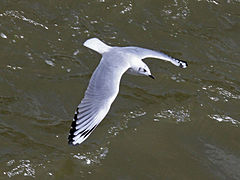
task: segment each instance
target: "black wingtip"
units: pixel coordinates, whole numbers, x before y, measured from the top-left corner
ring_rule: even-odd
[[[73,145],[74,145],[73,142],[74,140],[72,139],[76,136],[74,136],[74,132],[76,131],[76,124],[77,126],[76,122],[77,118],[77,113],[76,112],[78,112],[78,108],[75,113],[73,120],[71,124],[71,128],[69,132],[68,140],[68,144]]]
[[[74,146],[73,142],[74,141],[70,140],[69,139],[68,144]]]
[[[179,67],[184,68],[188,67],[188,63],[186,61],[180,60],[179,61]]]
[[[186,65],[186,67],[188,67],[188,63],[187,62],[182,60],[182,63],[183,61]]]
[[[73,134],[75,131],[75,129],[71,128],[69,133],[68,140],[68,144],[70,145],[74,145],[73,142],[74,142],[73,137],[74,139],[74,134]]]

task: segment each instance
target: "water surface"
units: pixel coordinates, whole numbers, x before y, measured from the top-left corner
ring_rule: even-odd
[[[196,1],[180,0],[162,2],[157,0],[145,1],[122,0],[118,1],[78,1],[74,0],[64,1],[49,0],[35,1],[24,0],[18,1],[1,0],[0,5],[0,159],[0,179],[23,179],[27,178],[46,179],[97,179],[221,179],[240,179],[240,115],[239,111],[240,103],[240,38],[239,34],[240,24],[240,0],[217,1],[213,0],[200,0]],[[67,144],[68,133],[75,109],[83,96],[92,73],[99,62],[101,56],[81,45],[89,37],[98,37],[108,44],[122,46],[133,45],[161,51],[180,59],[186,60],[190,66],[186,69],[181,69],[161,60],[145,59],[152,72],[156,76],[156,80],[128,75],[123,76],[119,94],[108,115],[90,137],[82,145],[74,147]]]

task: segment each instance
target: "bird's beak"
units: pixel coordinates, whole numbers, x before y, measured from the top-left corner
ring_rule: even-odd
[[[152,75],[149,75],[150,78],[154,79],[156,78]]]

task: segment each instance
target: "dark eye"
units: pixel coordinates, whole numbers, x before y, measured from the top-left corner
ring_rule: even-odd
[[[143,69],[144,72],[146,72],[146,69]]]

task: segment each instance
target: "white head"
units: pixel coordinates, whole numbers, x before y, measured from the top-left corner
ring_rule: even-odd
[[[129,69],[130,73],[138,75],[142,75],[152,77],[150,78],[154,79],[156,78],[152,75],[150,70],[148,66],[141,60],[139,61],[138,62],[138,63],[133,66]]]

